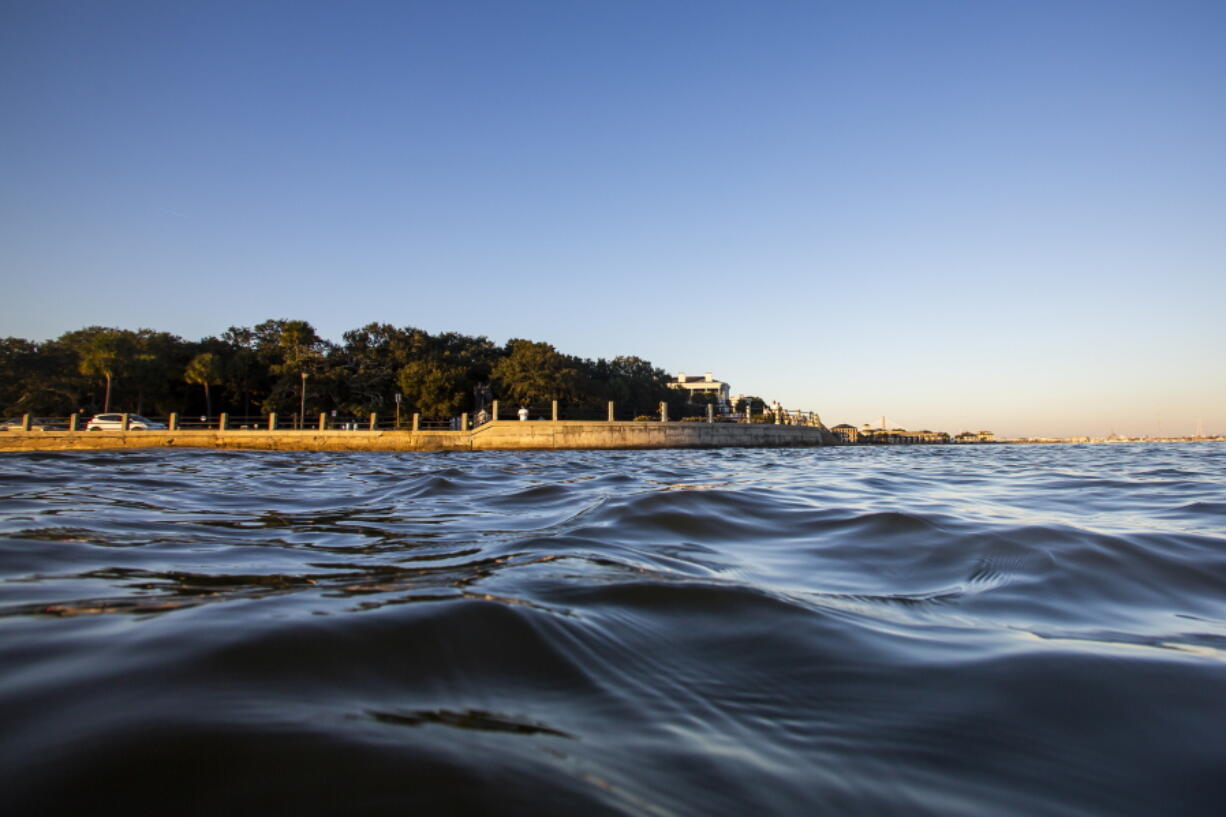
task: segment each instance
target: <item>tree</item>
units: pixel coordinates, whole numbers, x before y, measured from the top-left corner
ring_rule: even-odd
[[[550,344],[519,339],[513,339],[507,342],[507,353],[492,367],[491,374],[496,386],[496,393],[523,404],[576,397],[579,374],[577,361],[561,354]]]
[[[667,384],[671,378],[664,370],[653,366],[650,362],[636,356],[620,356],[614,358],[610,366],[610,382],[617,395],[614,399],[624,404],[631,414],[635,415],[656,413],[659,402],[668,402],[676,400],[679,394],[678,390],[669,388]]]
[[[257,400],[271,391],[271,379],[266,358],[261,357],[254,329],[242,327],[231,327],[217,339],[207,339],[203,342],[211,352],[214,348],[223,359],[223,368],[228,392],[242,408],[244,413],[250,413]]]
[[[136,413],[144,413],[147,403],[160,413],[167,413],[175,408],[182,399],[183,389],[175,386],[181,379],[181,373],[191,354],[191,347],[181,338],[172,334],[148,329],[141,329],[131,335],[132,353],[125,370],[127,380],[136,391]]]
[[[305,321],[280,319],[263,322],[252,329],[257,354],[267,367],[271,377],[271,386],[262,406],[264,412],[291,410],[298,408],[303,372],[315,378],[312,394],[320,393],[322,387],[332,385],[330,377],[317,377],[330,374],[325,365],[330,344],[320,338],[310,323]]]
[[[468,391],[467,374],[464,368],[435,360],[421,360],[411,362],[401,369],[398,376],[398,383],[406,399],[424,415],[435,417],[446,417],[455,415],[464,404]]]
[[[223,368],[219,358],[211,352],[205,352],[195,356],[186,367],[184,379],[187,383],[203,386],[206,403],[206,416],[212,416],[211,399],[209,386],[221,384],[224,380]]]
[[[371,323],[357,330],[351,330],[343,334],[344,343],[335,350],[330,364],[340,376],[341,403],[344,410],[356,414],[381,411],[391,401],[393,393],[397,390],[399,373],[412,360],[429,356],[429,334],[410,327],[398,328],[388,324]]]
[[[468,410],[476,385],[489,383],[497,398],[529,404],[564,399],[575,411],[603,412],[602,402],[614,399],[621,410],[650,415],[661,401],[684,401],[685,393],[667,388],[668,375],[639,357],[587,360],[559,353],[551,344],[516,338],[499,347],[485,337],[446,332],[433,335],[415,327],[375,323],[345,333],[343,345],[329,343],[306,321],[277,319],[248,328],[232,327],[220,335],[190,342],[171,334],[144,328],[135,332],[95,325],[68,332],[55,340],[37,343],[16,338],[0,339],[0,406],[5,414],[28,412],[50,415],[78,410],[110,411],[116,382],[122,386],[125,403],[162,412],[204,409],[211,415],[214,386],[225,384],[217,410],[240,404],[247,412],[339,409],[352,414],[387,411],[394,392],[401,391],[414,410],[437,416]],[[203,387],[205,404],[197,407],[195,385]]]
[[[4,414],[32,413],[49,415],[66,414],[76,409],[83,379],[76,369],[76,355],[54,342],[39,344],[24,339],[9,337],[0,340],[0,411]]]
[[[130,359],[132,350],[131,333],[122,330],[100,329],[91,336],[80,352],[79,369],[82,374],[93,377],[101,377],[105,379],[105,392],[102,412],[109,412],[113,380],[122,366]]]
[[[754,396],[741,397],[734,405],[733,410],[738,413],[759,414],[764,412],[766,408],[766,401],[760,397]]]

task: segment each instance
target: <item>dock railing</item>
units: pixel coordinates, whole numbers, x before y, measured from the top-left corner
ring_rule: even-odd
[[[424,416],[418,413],[399,415],[374,413],[360,415],[331,411],[300,417],[297,412],[253,415],[222,413],[211,415],[188,414],[175,412],[168,415],[138,415],[134,413],[107,412],[124,418],[124,427],[132,431],[132,418],[139,417],[164,425],[168,431],[337,431],[370,432],[471,431],[491,421],[519,421],[521,408],[526,411],[526,422],[693,422],[720,423],[772,423],[786,425],[823,426],[817,412],[782,409],[755,414],[720,413],[713,405],[690,405],[680,408],[660,402],[652,411],[643,412],[642,408],[610,401],[539,401],[524,403],[496,400],[471,413],[466,412],[446,417]],[[86,432],[95,414],[79,412],[71,415],[50,417],[26,413],[0,421],[0,431],[34,432],[55,431]]]

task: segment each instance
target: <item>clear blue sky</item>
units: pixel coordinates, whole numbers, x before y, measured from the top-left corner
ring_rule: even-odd
[[[672,371],[713,372],[739,390],[820,412],[828,424],[890,418],[913,428],[990,428],[1005,435],[1226,431],[1226,2],[625,2],[217,2],[0,0],[0,334],[43,340],[89,324],[158,328],[193,339],[274,317],[306,318],[330,338],[371,321],[545,341],[584,357],[636,354]]]

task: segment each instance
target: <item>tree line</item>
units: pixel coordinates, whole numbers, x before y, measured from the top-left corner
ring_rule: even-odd
[[[142,414],[213,414],[253,415],[274,412],[287,416],[298,413],[304,396],[307,415],[333,411],[350,416],[393,413],[398,392],[402,411],[440,419],[473,409],[475,393],[484,393],[507,404],[538,406],[557,399],[573,410],[599,416],[609,400],[618,403],[618,414],[654,415],[660,402],[668,402],[672,414],[684,410],[686,395],[667,386],[669,375],[642,358],[629,356],[592,360],[565,354],[546,343],[516,338],[500,346],[483,337],[374,323],[344,333],[341,344],[325,340],[308,321],[276,319],[250,327],[232,327],[220,335],[192,342],[166,332],[93,326],[69,332],[45,343],[10,337],[0,340],[0,409],[5,414],[64,416],[73,412],[127,411]]]

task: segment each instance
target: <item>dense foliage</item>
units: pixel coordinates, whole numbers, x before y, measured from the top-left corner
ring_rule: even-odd
[[[619,415],[654,414],[663,400],[675,415],[684,407],[685,395],[667,387],[668,374],[637,357],[590,360],[563,354],[547,343],[512,338],[501,348],[487,339],[448,332],[434,335],[416,328],[375,323],[344,333],[341,344],[322,339],[308,321],[268,320],[254,327],[232,327],[219,336],[191,341],[163,332],[90,326],[42,343],[11,337],[0,340],[0,413],[62,416],[74,412],[123,411],[159,415],[171,413],[255,415],[275,411],[287,417],[299,411],[304,395],[307,414],[334,410],[348,416],[394,412],[396,393],[402,394],[401,411],[439,418],[474,409],[474,396],[483,385],[493,397],[508,404],[538,407],[554,399],[597,416],[609,400],[617,402]]]

